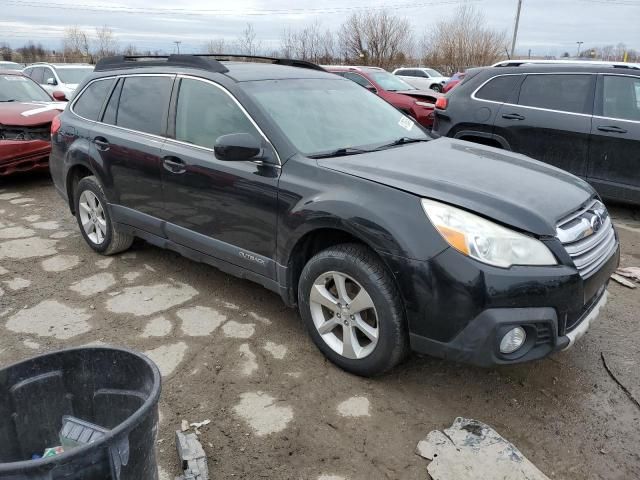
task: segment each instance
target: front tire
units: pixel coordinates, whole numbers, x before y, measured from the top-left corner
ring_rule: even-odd
[[[95,251],[104,255],[112,255],[127,250],[133,244],[134,237],[130,235],[116,230],[111,218],[105,194],[101,185],[95,176],[89,176],[81,179],[78,183],[74,195],[76,218],[82,234],[87,244]]]
[[[406,323],[401,299],[396,284],[386,268],[374,252],[360,244],[343,244],[320,252],[312,258],[303,269],[298,286],[298,303],[301,316],[315,344],[329,360],[345,370],[361,376],[371,376],[378,375],[394,367],[404,359],[409,350]]]

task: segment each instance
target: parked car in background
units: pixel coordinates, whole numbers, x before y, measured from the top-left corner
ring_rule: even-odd
[[[443,86],[442,93],[447,93],[455,87],[465,79],[466,73],[464,72],[456,72]]]
[[[54,91],[60,91],[64,93],[67,99],[71,99],[78,85],[89,75],[93,72],[94,66],[87,64],[59,64],[37,63],[28,66],[22,71],[39,84],[50,93]]]
[[[393,71],[394,75],[400,76],[408,83],[414,87],[420,89],[431,89],[442,93],[444,84],[450,79],[439,72],[431,68],[417,67],[405,68],[404,66]]]
[[[603,197],[614,200],[640,204],[640,68],[629,64],[617,66],[563,63],[559,64],[524,64],[517,66],[484,68],[473,72],[461,85],[449,93],[438,106],[434,131],[438,135],[467,140],[521,153],[572,173],[590,182]]]
[[[0,70],[0,176],[8,175],[17,172],[35,170],[47,170],[50,150],[50,129],[53,118],[66,107],[66,102],[54,102],[51,96],[35,82],[18,71],[12,70]]]
[[[429,129],[433,126],[435,102],[442,95],[432,90],[419,90],[407,83],[397,76],[393,75],[381,68],[375,67],[341,66],[324,66],[325,70],[353,81],[376,94],[397,108],[415,119],[423,126]]]
[[[619,243],[607,211],[591,186],[576,177],[517,154],[447,138],[435,140],[390,104],[348,81],[307,62],[260,58],[257,63],[224,62],[188,54],[141,60],[133,56],[103,59],[52,128],[51,173],[57,190],[67,202],[89,247],[107,256],[128,249],[136,237],[258,283],[279,294],[286,304],[298,307],[301,318],[319,350],[334,363],[357,375],[375,375],[394,367],[413,349],[453,360],[488,366],[536,360],[573,345],[586,331],[607,299],[606,286],[619,261]]]
[[[15,62],[7,61],[0,61],[0,70],[6,71],[9,70],[16,70],[21,71],[24,67],[24,65]]]

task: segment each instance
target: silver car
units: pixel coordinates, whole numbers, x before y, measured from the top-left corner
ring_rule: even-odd
[[[419,67],[413,68],[399,68],[391,72],[395,75],[400,76],[408,83],[414,87],[420,89],[431,89],[438,92],[442,92],[444,84],[450,79],[446,77],[436,70],[431,68]]]

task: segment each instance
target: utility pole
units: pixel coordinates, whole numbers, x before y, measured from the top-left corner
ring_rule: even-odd
[[[518,0],[517,14],[516,15],[513,35],[510,56],[513,60],[515,49],[519,25],[519,21],[521,12],[522,4],[522,0]]]
[[[581,41],[577,41],[579,42],[576,42],[578,46],[577,58],[580,58],[580,55],[581,45],[585,42]]]
[[[176,41],[172,42],[175,43],[177,48],[177,53],[180,54],[180,44],[183,42],[181,41]]]

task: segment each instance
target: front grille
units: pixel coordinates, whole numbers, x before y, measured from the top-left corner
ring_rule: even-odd
[[[11,126],[0,126],[0,140],[28,141],[33,140],[40,140],[49,141],[50,137],[50,125],[44,126],[27,127]]]
[[[587,278],[598,270],[611,256],[615,252],[617,241],[611,220],[605,206],[598,200],[594,200],[585,207],[571,214],[560,221],[557,227],[557,236],[564,246],[582,277]]]

